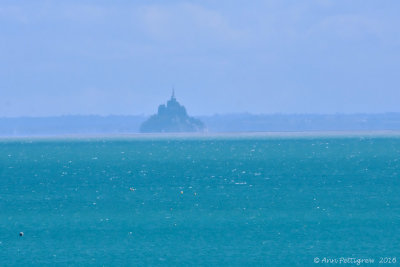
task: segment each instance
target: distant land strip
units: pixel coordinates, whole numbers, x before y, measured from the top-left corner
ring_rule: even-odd
[[[271,114],[257,115],[245,113],[243,114],[234,114],[203,116],[195,116],[203,121],[209,133],[236,132],[292,132],[315,131],[371,131],[400,130],[400,113],[360,114]],[[38,136],[42,135],[97,134],[120,134],[139,133],[140,124],[149,117],[140,115],[134,116],[113,115],[107,116],[87,115],[67,115],[69,116],[47,117],[32,117],[0,118],[0,136]]]

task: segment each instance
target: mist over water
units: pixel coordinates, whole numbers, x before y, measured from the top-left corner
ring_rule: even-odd
[[[165,137],[72,139],[2,139],[0,145],[0,263],[7,265],[79,264],[84,265],[249,265],[312,265],[315,257],[379,257],[400,255],[398,238],[400,226],[399,209],[400,138],[396,136],[269,136],[241,136],[197,137]],[[17,236],[22,230],[24,237]]]
[[[224,1],[96,1],[0,0],[0,266],[310,266],[332,264],[365,265],[369,262],[397,265],[400,255],[400,92],[399,88],[400,52],[400,1],[333,0],[285,1],[280,0]]]

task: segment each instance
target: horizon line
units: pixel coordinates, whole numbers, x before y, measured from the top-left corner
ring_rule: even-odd
[[[243,112],[221,113],[208,114],[208,115],[204,114],[200,115],[191,115],[194,117],[202,117],[225,116],[239,115],[260,116],[272,116],[276,115],[285,116],[313,115],[321,116],[342,115],[346,116],[359,115],[400,115],[400,111],[390,111],[386,112],[356,112],[348,113],[344,112],[328,113],[309,113],[305,112],[301,113],[285,113],[281,112],[267,113],[259,113]],[[33,116],[29,115],[9,116],[1,116],[0,114],[0,119],[7,119],[30,118],[49,118],[72,117],[149,117],[155,114],[141,114],[106,114],[108,115],[100,114],[69,114],[47,115],[43,115]]]

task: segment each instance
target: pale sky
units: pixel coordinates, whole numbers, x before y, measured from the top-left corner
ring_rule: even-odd
[[[190,115],[203,115],[231,113],[356,113],[400,112],[400,1],[338,0],[282,1],[225,1],[221,0],[181,1],[13,1],[1,0],[0,5],[0,117],[19,116],[49,116],[75,114],[123,115],[150,114],[156,112],[158,105],[167,101],[174,85],[178,101],[185,105]]]

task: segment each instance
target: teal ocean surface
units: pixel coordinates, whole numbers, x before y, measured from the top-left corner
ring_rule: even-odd
[[[400,138],[395,136],[271,136],[167,137],[31,139],[0,139],[0,266],[34,265],[152,266],[156,265],[177,266],[242,266],[319,266],[314,261],[343,258],[374,259],[377,265],[381,259],[388,261],[400,256]]]

